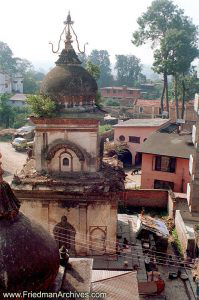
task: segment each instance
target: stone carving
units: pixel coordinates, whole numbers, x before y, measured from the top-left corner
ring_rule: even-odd
[[[66,151],[68,149],[72,150],[77,156],[79,159],[79,161],[85,161],[85,158],[83,152],[73,143],[69,141],[62,141],[51,147],[48,151],[46,155],[46,160],[51,160],[55,155],[55,153],[61,149],[64,149]]]

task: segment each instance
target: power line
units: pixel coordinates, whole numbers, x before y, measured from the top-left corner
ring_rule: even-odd
[[[164,259],[160,258],[156,260],[156,263],[161,265],[175,267],[177,268],[182,267],[182,263],[184,266],[184,268],[191,270],[192,268],[188,265],[187,267],[187,263],[184,261],[177,261],[172,260],[172,261],[167,260],[167,263],[160,262],[160,261],[164,261]],[[156,258],[157,257],[146,254],[148,255],[144,256],[146,255],[138,255],[131,253],[133,254],[117,254],[117,256],[122,257],[125,259],[132,259],[132,257],[136,257],[138,260],[139,261],[144,261],[145,263],[145,260],[140,257],[146,257],[144,258],[150,257],[148,258],[156,259]],[[83,241],[82,243],[81,239],[79,243],[79,241],[74,241],[74,239],[69,238],[65,238],[63,237],[62,239],[55,237],[55,240],[59,242],[68,243],[72,241],[72,243],[82,245],[86,248],[88,247],[88,244]],[[96,246],[95,249],[95,250],[99,250],[102,251],[102,249],[101,248]],[[116,250],[112,248],[108,248],[110,249],[115,251]],[[172,263],[176,263],[178,265],[176,265]],[[168,263],[171,262],[172,264]]]
[[[164,255],[164,256],[168,256],[176,258],[182,259],[182,257],[177,255],[171,254],[167,254],[164,252],[162,252],[154,250],[153,251],[151,250],[147,250],[150,251],[151,251],[154,253],[158,253]],[[55,227],[67,231],[75,233],[73,232],[75,231],[65,228],[64,228],[60,226],[55,225],[54,227],[52,226],[54,225],[50,225],[51,227],[56,228]],[[87,237],[98,238],[99,238],[98,236],[94,235],[86,234],[88,235],[86,235],[82,233],[78,232],[78,235],[82,235]],[[109,240],[108,239],[104,240],[109,243],[111,243],[116,246],[117,244],[117,242],[113,240]],[[140,246],[136,245],[132,245],[133,247],[138,249],[142,250],[144,249]],[[192,260],[193,262],[196,260]],[[60,234],[59,232],[58,234]]]

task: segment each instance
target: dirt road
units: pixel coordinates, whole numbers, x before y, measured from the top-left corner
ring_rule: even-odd
[[[26,161],[27,154],[23,152],[17,152],[12,146],[10,142],[0,142],[0,151],[2,155],[2,165],[4,172],[3,178],[8,182],[11,183],[13,175],[21,170],[23,166]]]

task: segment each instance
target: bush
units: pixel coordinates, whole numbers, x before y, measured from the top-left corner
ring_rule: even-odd
[[[33,113],[38,117],[52,117],[56,115],[58,110],[57,104],[56,104],[54,100],[53,100],[49,97],[44,96],[40,95],[32,95],[27,98],[27,102],[31,108]]]
[[[107,99],[105,103],[106,106],[120,106],[120,105],[119,101],[112,99]]]
[[[99,128],[99,130],[100,134],[101,134],[112,129],[112,126],[108,124],[104,124],[106,125],[101,125]]]

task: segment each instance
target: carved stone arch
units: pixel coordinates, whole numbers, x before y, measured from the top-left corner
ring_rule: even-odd
[[[81,161],[85,161],[85,156],[83,152],[75,143],[68,141],[59,140],[59,141],[52,143],[55,145],[52,145],[49,149],[46,154],[46,160],[53,160],[51,159],[55,156],[56,152],[62,149],[67,152],[67,150],[72,150],[77,156],[80,162]]]
[[[60,250],[61,246],[65,246],[68,250],[70,254],[75,254],[75,239],[76,231],[74,227],[67,221],[67,217],[66,216],[62,216],[60,222],[56,224],[53,230],[53,234],[56,241],[59,247]]]
[[[103,226],[104,227],[98,226],[97,226],[93,228],[90,228],[90,250],[93,255],[103,255],[106,251],[106,242],[107,228]]]

